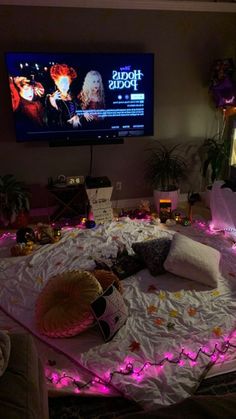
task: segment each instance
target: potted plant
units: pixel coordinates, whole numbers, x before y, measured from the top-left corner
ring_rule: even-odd
[[[168,148],[159,142],[156,142],[155,147],[150,150],[150,155],[147,161],[146,179],[154,189],[154,201],[156,209],[159,211],[159,205],[160,199],[171,199],[172,210],[176,209],[178,204],[179,186],[179,182],[186,176],[187,166],[185,159],[181,150],[183,144],[177,144],[169,148]]]
[[[218,140],[214,137],[212,138],[206,138],[202,146],[203,152],[205,152],[205,158],[202,169],[203,177],[206,178],[209,168],[211,171],[210,178],[212,183],[217,180],[224,178],[228,173],[229,167],[230,145],[230,141],[222,140]]]
[[[26,187],[24,183],[19,181],[11,174],[0,176],[0,226],[1,223],[5,226],[13,225],[14,222],[15,224],[17,219],[22,213],[24,214],[29,211],[29,194]],[[21,223],[25,225],[25,222]]]
[[[206,206],[210,207],[210,192],[213,184],[215,180],[222,180],[228,177],[229,167],[229,163],[231,144],[227,139],[223,139],[220,135],[215,135],[214,137],[205,139],[200,149],[200,153],[202,156],[203,161],[202,170],[202,174],[204,179],[210,179],[211,184],[207,186],[205,197]]]

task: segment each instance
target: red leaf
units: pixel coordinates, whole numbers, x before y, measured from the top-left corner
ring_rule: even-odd
[[[135,341],[134,341],[129,345],[129,349],[133,352],[137,350],[137,352],[140,348],[140,343]]]

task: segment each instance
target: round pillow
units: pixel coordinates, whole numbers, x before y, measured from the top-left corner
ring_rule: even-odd
[[[92,273],[99,282],[103,289],[104,292],[111,284],[113,284],[122,295],[123,291],[121,283],[121,282],[117,276],[111,271],[101,269],[97,269],[93,271],[92,272]]]
[[[93,324],[94,318],[90,310],[90,305],[103,291],[101,285],[91,273],[86,271],[70,271],[59,274],[49,280],[44,288],[38,297],[36,304],[36,322],[39,332],[50,337],[67,337],[79,334]]]

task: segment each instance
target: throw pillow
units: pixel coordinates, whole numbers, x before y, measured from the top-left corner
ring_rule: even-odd
[[[97,321],[100,328],[105,341],[109,341],[115,334],[124,324],[126,320],[128,315],[128,311],[122,296],[119,292],[114,285],[110,285],[105,292],[94,301],[93,301],[91,305],[91,309]]]
[[[196,281],[214,288],[217,287],[218,282],[218,278],[220,274],[219,268],[220,252],[213,248],[195,241],[183,235],[176,233],[173,238],[168,256],[164,264],[166,270],[176,275],[192,280]]]
[[[111,268],[114,273],[118,276],[120,280],[122,280],[130,276],[135,274],[141,270],[145,268],[145,263],[136,255],[131,255],[125,254],[127,255],[122,255],[118,257],[117,257],[116,261],[112,266]]]
[[[142,242],[132,243],[132,247],[134,251],[145,263],[151,274],[155,276],[156,275],[161,274],[165,272],[164,266],[164,262],[168,254],[170,247],[171,243],[171,239],[167,238],[157,238],[159,239],[150,240]]]
[[[98,281],[102,287],[104,292],[110,285],[112,285],[113,284],[121,294],[123,291],[121,283],[118,277],[111,271],[99,269],[95,269],[97,270],[92,271],[92,273]]]
[[[39,332],[50,337],[66,337],[73,336],[82,332],[95,322],[90,310],[90,303],[102,293],[102,287],[94,276],[90,273],[86,271],[72,271],[60,274],[50,279],[38,297],[36,304],[36,322]]]

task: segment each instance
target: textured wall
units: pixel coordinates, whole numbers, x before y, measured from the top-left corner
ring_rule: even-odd
[[[214,134],[217,129],[217,115],[208,95],[208,81],[210,64],[215,58],[235,57],[236,24],[234,14],[112,10],[21,7],[0,6],[0,78],[1,82],[0,111],[1,130],[0,137],[0,174],[13,173],[20,179],[36,183],[46,184],[49,176],[81,174],[86,175],[89,169],[90,147],[50,148],[46,145],[32,144],[16,144],[14,134],[4,58],[4,51],[20,51],[117,52],[155,52],[155,138],[170,143],[181,142],[199,144],[208,135]],[[125,145],[95,146],[94,153],[93,176],[107,175],[113,182],[122,181],[122,190],[117,196],[114,192],[113,198],[136,198],[150,195],[151,189],[146,185],[143,174],[150,138],[125,139]],[[197,154],[192,161],[188,181],[181,189],[199,189],[200,180]]]

